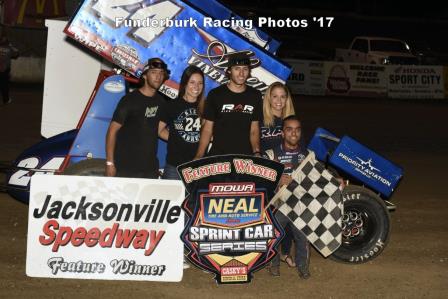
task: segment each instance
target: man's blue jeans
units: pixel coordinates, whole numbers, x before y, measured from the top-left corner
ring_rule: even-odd
[[[309,243],[305,235],[298,229],[292,224],[291,220],[281,213],[282,212],[277,211],[275,216],[279,224],[284,228],[289,224],[290,231],[293,239],[295,243],[295,260],[296,264],[299,269],[308,269],[309,263]],[[280,254],[277,254],[272,261],[272,267],[280,267]]]

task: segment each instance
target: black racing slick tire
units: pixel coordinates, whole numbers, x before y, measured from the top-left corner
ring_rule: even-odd
[[[105,165],[106,161],[103,159],[87,159],[74,164],[70,165],[63,171],[63,175],[69,175],[90,176],[105,176]]]
[[[367,189],[359,186],[349,185],[343,189],[344,208],[342,244],[330,257],[339,262],[354,264],[364,263],[370,261],[379,256],[386,246],[389,238],[390,228],[390,216],[386,206],[382,199],[378,195]]]

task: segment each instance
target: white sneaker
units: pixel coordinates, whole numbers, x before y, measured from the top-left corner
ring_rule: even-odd
[[[6,105],[12,103],[12,98],[9,98],[7,102],[4,103],[4,105]]]
[[[184,261],[183,264],[183,269],[189,269],[190,268],[190,264],[186,261]]]

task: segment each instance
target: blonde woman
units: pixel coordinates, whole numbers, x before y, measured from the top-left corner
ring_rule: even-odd
[[[268,149],[276,148],[282,141],[282,134],[281,136],[283,118],[295,114],[291,94],[287,86],[280,82],[275,82],[270,85],[265,94],[263,102],[263,121],[260,126],[261,131],[260,135],[262,152],[264,152]]]
[[[263,102],[263,120],[260,126],[260,146],[263,154],[268,150],[275,149],[281,146],[283,139],[282,137],[283,121],[287,116],[295,115],[295,112],[290,91],[287,86],[280,82],[275,82],[270,85],[265,94]],[[290,267],[297,267],[293,257],[289,254],[292,243],[291,233],[289,227],[285,226],[286,235],[281,243],[281,254],[280,259]],[[274,276],[279,276],[279,268],[272,267],[270,273]],[[265,153],[264,157],[268,157]]]

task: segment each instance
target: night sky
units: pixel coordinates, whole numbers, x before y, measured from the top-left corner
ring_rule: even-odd
[[[278,19],[293,18],[310,20],[313,16],[334,17],[334,22],[330,28],[320,28],[316,26],[309,26],[305,28],[262,28],[267,32],[282,42],[282,46],[279,51],[279,56],[311,56],[303,58],[313,58],[332,59],[335,47],[347,47],[354,36],[378,36],[402,39],[418,48],[428,48],[441,55],[448,55],[448,45],[445,41],[444,33],[448,32],[448,10],[443,2],[425,1],[427,6],[423,6],[423,2],[403,1],[363,1],[359,0],[343,1],[317,0],[312,1],[290,0],[278,0],[274,1],[262,0],[248,0],[244,1],[230,0],[221,0],[221,3],[228,7],[243,17],[256,18],[262,16],[270,16]]]

